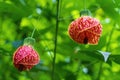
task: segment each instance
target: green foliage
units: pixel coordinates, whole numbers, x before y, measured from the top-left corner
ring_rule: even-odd
[[[52,65],[54,50],[54,45],[56,21],[56,0],[0,0],[0,80],[51,80],[52,70]],[[86,8],[90,10],[91,12],[92,16],[100,20],[100,21],[103,26],[103,31],[98,45],[86,45],[78,44],[69,38],[67,30],[69,25],[71,21],[79,17],[80,17],[80,11],[84,10],[85,3],[84,5],[84,0],[60,0],[59,21],[58,35],[57,50],[55,66],[55,80],[106,80],[104,79],[111,80],[120,80],[120,76],[119,78],[120,72],[120,4],[119,6],[120,0],[86,0]],[[40,63],[34,67],[29,71],[26,71],[20,72],[13,66],[12,57],[12,56],[14,52],[19,46],[23,44],[23,41],[26,37],[30,37],[34,28],[36,29],[34,34],[33,37],[34,37],[36,41],[34,45],[34,48],[39,52],[40,58]],[[103,56],[99,51],[111,53],[106,63],[104,60]]]

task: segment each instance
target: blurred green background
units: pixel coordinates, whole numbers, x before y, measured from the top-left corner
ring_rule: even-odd
[[[59,13],[59,21],[58,36],[57,51],[55,65],[55,80],[110,80],[120,80],[120,0],[87,0],[84,4],[84,0],[60,0]],[[54,45],[56,21],[56,0],[0,0],[0,80],[51,80],[52,70],[52,63],[54,51]],[[100,21],[103,26],[103,31],[98,45],[86,45],[78,44],[69,38],[68,33],[67,34],[68,27],[72,20],[76,19],[76,18],[80,17],[80,11],[83,10],[86,4],[86,8],[90,10],[92,14],[92,16],[100,20]],[[29,71],[27,71],[19,72],[14,66],[12,60],[12,56],[14,52],[19,46],[23,44],[24,37],[25,38],[31,36],[32,32],[34,28],[36,29],[33,37],[36,39],[36,43],[34,44],[34,48],[39,52],[40,58],[40,63],[34,67]],[[104,59],[102,55],[98,51],[105,53],[107,52],[111,54],[110,55],[107,61],[108,62],[104,62]]]

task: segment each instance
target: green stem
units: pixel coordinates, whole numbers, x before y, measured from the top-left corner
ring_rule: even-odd
[[[109,50],[110,42],[111,44],[112,35],[115,29],[115,27],[113,26],[111,31],[109,37],[106,47],[106,52],[110,51]],[[100,62],[100,66],[97,78],[96,80],[100,80],[101,72],[102,74],[102,68],[103,62]]]
[[[54,49],[54,53],[53,62],[52,67],[53,65],[52,72],[52,78],[51,76],[52,80],[54,80],[55,74],[55,65],[56,55],[57,43],[58,30],[59,24],[59,0],[57,0],[57,6],[56,19],[56,23],[55,36],[54,47],[55,45]]]
[[[32,34],[31,35],[31,39],[33,37],[35,30],[35,29],[34,27]]]
[[[108,43],[106,44],[107,48],[106,46],[106,51],[109,51],[109,46],[111,41],[112,35],[115,29],[115,23],[114,26],[112,28],[111,32],[109,36]]]
[[[94,80],[100,80],[101,73],[102,71],[102,67],[103,63],[101,61],[100,64],[98,75],[96,79]]]
[[[83,0],[84,2],[83,1],[84,5],[84,10],[86,10],[86,0]]]

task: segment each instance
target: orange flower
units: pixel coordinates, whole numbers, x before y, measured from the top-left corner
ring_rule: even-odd
[[[68,32],[71,38],[78,43],[83,44],[98,44],[99,39],[102,32],[102,26],[98,20],[89,16],[83,16],[79,18],[74,21],[69,25]]]
[[[29,70],[35,65],[38,64],[40,59],[38,53],[35,51],[31,45],[22,45],[24,46],[20,46],[15,52],[13,56],[13,63],[16,68],[20,71]]]

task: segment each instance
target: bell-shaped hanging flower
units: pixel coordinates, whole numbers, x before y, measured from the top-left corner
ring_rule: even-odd
[[[98,20],[89,16],[83,16],[75,20],[69,25],[68,32],[71,38],[78,43],[83,44],[98,44],[99,39],[102,32],[102,26]]]
[[[37,51],[35,51],[32,45],[33,44],[35,40],[33,38],[29,37],[24,40],[24,45],[19,47],[14,53],[13,58],[13,63],[14,65],[19,71],[30,70],[33,66],[38,64],[40,59],[39,57],[39,53],[38,55]]]

